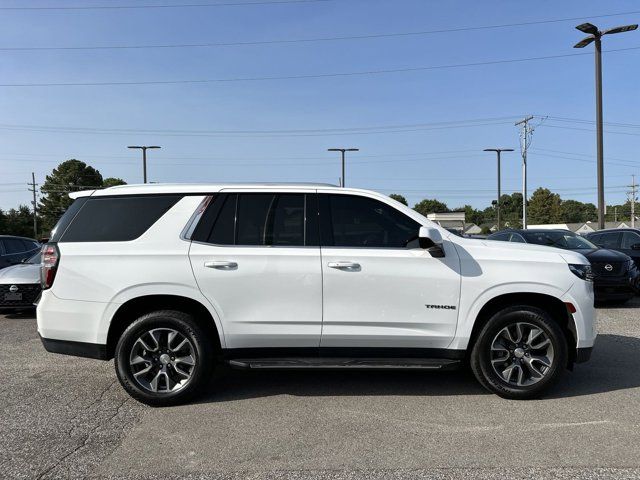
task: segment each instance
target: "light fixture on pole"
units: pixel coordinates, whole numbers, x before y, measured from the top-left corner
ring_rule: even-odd
[[[501,152],[513,152],[514,150],[510,148],[488,148],[483,150],[486,152],[496,152],[497,156],[497,201],[496,205],[497,209],[497,228],[499,231],[501,226],[500,219],[500,208],[501,186]]]
[[[334,151],[341,152],[342,168],[341,184],[340,186],[344,188],[345,186],[345,152],[352,152],[359,151],[359,149],[357,148],[329,148],[328,151]]]
[[[146,156],[146,150],[149,149],[159,149],[162,147],[158,146],[129,146],[126,148],[133,149],[138,149],[142,150],[143,156],[143,183],[147,184],[147,177]]]
[[[605,35],[621,33],[638,29],[638,24],[621,26],[601,31],[594,25],[590,23],[584,23],[575,28],[590,35],[577,43],[573,48],[583,48],[591,43],[595,41],[595,65],[596,87],[596,116],[597,138],[597,179],[598,201],[598,229],[604,229],[605,225],[604,173],[603,148],[603,123],[602,100],[602,73],[601,50],[601,38]]]

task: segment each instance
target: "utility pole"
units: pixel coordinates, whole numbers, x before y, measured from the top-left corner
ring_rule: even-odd
[[[129,146],[126,148],[133,149],[138,149],[142,150],[143,156],[143,181],[146,185],[147,181],[147,174],[146,157],[146,153],[147,149],[159,149],[162,147],[158,146]]]
[[[483,150],[486,152],[492,151],[497,153],[497,200],[496,204],[497,212],[497,230],[500,230],[500,213],[501,181],[501,152],[511,152],[515,150],[508,148],[489,148]]]
[[[626,25],[601,31],[594,25],[590,23],[584,23],[574,27],[577,29],[589,35],[575,45],[574,48],[583,48],[591,43],[595,41],[595,72],[596,106],[597,154],[597,185],[598,207],[598,229],[604,229],[605,224],[604,174],[603,145],[603,112],[602,89],[602,71],[601,48],[601,40],[604,35],[616,34],[635,30],[638,28],[638,24]]]
[[[635,201],[637,200],[636,195],[638,186],[635,181],[635,173],[632,177],[632,184],[630,185],[631,191],[627,192],[629,197],[631,208],[631,228],[635,228]]]
[[[336,151],[341,152],[342,170],[342,174],[341,179],[340,186],[344,188],[345,186],[345,152],[352,152],[359,151],[359,149],[357,148],[329,148],[328,151]]]
[[[522,158],[522,170],[523,174],[522,179],[523,212],[522,217],[522,228],[527,229],[527,151],[530,145],[533,129],[529,122],[535,117],[529,116],[514,124],[517,126],[522,126],[520,134],[520,146]]]
[[[36,173],[32,172],[32,182],[27,184],[32,188],[28,189],[33,193],[33,198],[32,202],[33,208],[33,221],[34,237],[37,241],[38,236],[37,233],[37,189],[36,190],[37,185],[35,181],[35,174]]]

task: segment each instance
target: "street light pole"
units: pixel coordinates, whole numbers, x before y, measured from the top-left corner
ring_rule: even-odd
[[[620,33],[636,30],[638,26],[637,24],[621,26],[601,31],[594,25],[590,23],[584,23],[575,28],[590,35],[574,45],[574,48],[583,48],[593,42],[595,42],[595,64],[596,110],[597,148],[597,168],[598,224],[598,229],[604,229],[605,225],[604,173],[603,148],[603,118],[602,95],[602,76],[601,45],[601,38],[605,35]]]
[[[162,147],[158,146],[129,146],[126,148],[133,149],[138,149],[142,150],[143,162],[143,183],[147,184],[147,174],[146,153],[147,149],[159,149]]]
[[[508,148],[489,148],[484,150],[486,153],[491,151],[496,152],[497,156],[497,201],[496,205],[497,209],[497,228],[499,231],[501,226],[500,219],[500,208],[501,186],[501,152],[511,152],[515,150]]]
[[[328,151],[334,151],[341,152],[342,169],[341,184],[340,186],[343,188],[345,187],[345,152],[359,151],[359,149],[357,148],[329,148]]]

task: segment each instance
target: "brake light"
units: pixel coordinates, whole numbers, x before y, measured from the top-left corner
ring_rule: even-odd
[[[43,246],[42,251],[41,282],[43,290],[51,287],[54,281],[60,257],[59,251],[55,243],[48,243]]]

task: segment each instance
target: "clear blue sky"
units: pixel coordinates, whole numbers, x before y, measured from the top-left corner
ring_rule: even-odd
[[[497,146],[518,148],[518,132],[513,119],[529,114],[550,117],[536,129],[529,158],[529,191],[544,185],[568,198],[596,202],[593,55],[533,61],[365,75],[203,83],[87,86],[0,86],[0,209],[30,201],[26,185],[33,170],[39,183],[62,160],[78,158],[99,169],[104,176],[116,176],[136,184],[143,178],[139,152],[125,149],[129,144],[159,144],[164,148],[149,153],[149,180],[161,182],[274,181],[315,181],[337,183],[340,172],[338,155],[325,152],[328,147],[359,147],[362,151],[349,157],[346,185],[404,194],[412,204],[423,198],[437,198],[454,207],[467,203],[484,208],[495,196],[495,159],[481,149]],[[49,10],[2,10],[0,16],[0,48],[116,46],[252,42],[401,33],[539,21],[640,11],[637,1],[515,1],[333,0],[305,3],[184,8]],[[543,24],[366,39],[191,48],[75,50],[0,50],[0,85],[56,83],[141,82],[295,76],[402,69],[581,53],[571,47],[584,36],[573,27],[582,21],[574,20]],[[640,49],[604,54],[605,121],[636,126],[606,126],[605,149],[607,203],[622,202],[633,172],[640,175]],[[0,8],[13,7],[216,3],[216,0],[3,0]],[[503,192],[521,190],[520,153],[515,152],[503,158]],[[640,31],[604,38],[604,49],[640,47]],[[592,19],[602,28],[640,21],[640,13]],[[476,120],[475,126],[461,126],[462,121]],[[592,45],[581,52],[593,53]],[[564,117],[587,122],[564,121]]]

